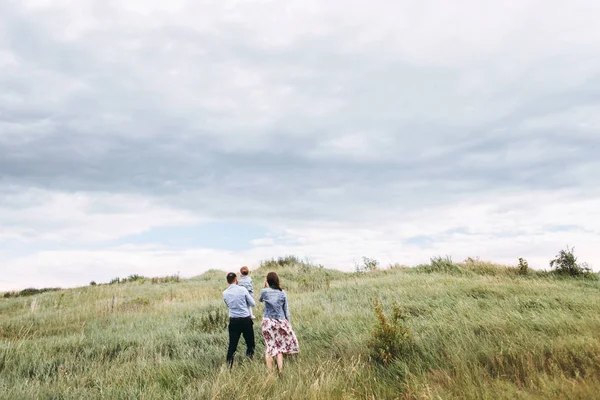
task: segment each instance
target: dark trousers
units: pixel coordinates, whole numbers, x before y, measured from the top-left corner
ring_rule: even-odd
[[[227,362],[231,368],[233,362],[235,353],[237,349],[238,343],[241,335],[243,335],[247,348],[246,354],[249,358],[253,358],[255,347],[255,341],[252,318],[248,317],[246,318],[230,318],[228,330],[229,332],[229,345],[227,355]]]

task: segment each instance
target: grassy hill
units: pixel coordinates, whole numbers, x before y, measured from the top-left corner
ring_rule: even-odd
[[[600,398],[600,283],[596,280],[572,279],[541,273],[519,276],[516,270],[474,261],[467,264],[410,268],[399,267],[365,273],[348,274],[303,264],[271,262],[252,273],[257,293],[267,272],[277,270],[289,295],[292,321],[301,346],[301,354],[287,358],[283,377],[268,377],[262,354],[264,347],[258,321],[255,325],[258,356],[251,362],[238,355],[232,372],[223,367],[227,343],[225,307],[220,296],[226,285],[223,271],[211,271],[190,280],[166,279],[151,280],[135,277],[132,281],[0,299],[0,399],[74,399],[97,398],[134,399],[303,399],[486,398],[495,399]],[[397,358],[384,365],[372,359],[371,333],[378,323],[373,304],[378,298],[389,316],[394,302],[399,302],[404,313],[403,326],[410,328],[412,339]],[[245,350],[242,340],[237,354]],[[260,304],[255,314],[263,313]]]

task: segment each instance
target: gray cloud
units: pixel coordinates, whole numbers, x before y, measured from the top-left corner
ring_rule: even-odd
[[[600,141],[600,30],[592,23],[600,13],[593,1],[551,2],[542,7],[535,2],[488,3],[490,10],[479,9],[479,2],[451,7],[443,2],[394,3],[379,0],[368,10],[355,1],[337,5],[267,2],[255,3],[149,2],[81,1],[77,6],[58,0],[50,2],[0,0],[0,194],[34,188],[71,193],[115,193],[145,196],[162,205],[186,210],[214,218],[253,219],[266,223],[286,221],[348,221],[386,212],[392,216],[430,206],[447,205],[480,196],[570,189],[583,198],[597,198],[600,179],[598,152]],[[27,204],[0,199],[0,207],[19,208]]]

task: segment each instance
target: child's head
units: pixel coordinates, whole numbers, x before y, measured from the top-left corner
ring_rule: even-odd
[[[243,276],[247,276],[249,274],[249,270],[247,266],[243,266],[240,270],[241,275]]]

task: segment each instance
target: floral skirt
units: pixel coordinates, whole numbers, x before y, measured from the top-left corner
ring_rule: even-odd
[[[299,352],[299,348],[298,341],[289,321],[284,319],[278,319],[264,318],[262,324],[262,332],[266,346],[266,356],[273,357],[280,353],[287,354],[294,354]]]

